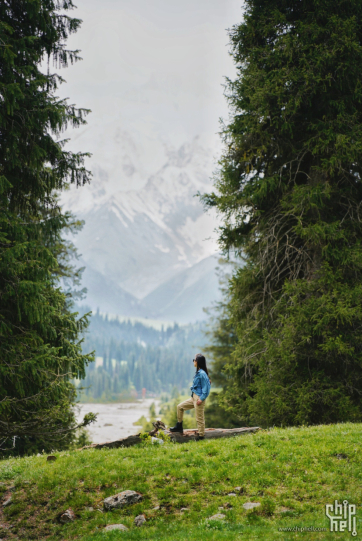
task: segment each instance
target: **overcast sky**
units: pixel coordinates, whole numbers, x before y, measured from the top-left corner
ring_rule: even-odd
[[[68,42],[68,48],[80,48],[83,60],[60,72],[68,83],[63,85],[58,93],[78,106],[93,109],[88,119],[87,137],[83,137],[83,131],[72,134],[72,146],[89,146],[99,132],[106,138],[107,126],[117,124],[123,129],[159,137],[177,146],[199,134],[205,134],[216,141],[219,117],[226,117],[227,109],[222,86],[225,76],[233,77],[235,72],[229,53],[227,29],[240,22],[242,17],[242,0],[133,0],[75,0],[77,7],[71,14],[83,20],[82,27]],[[97,163],[102,161],[102,156],[97,156],[97,148],[79,148],[95,153],[94,159]]]

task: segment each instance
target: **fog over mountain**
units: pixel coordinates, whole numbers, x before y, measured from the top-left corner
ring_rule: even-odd
[[[113,149],[114,157],[108,170],[98,166],[93,168],[94,177],[91,184],[78,189],[73,187],[62,196],[63,207],[85,220],[85,228],[74,240],[86,268],[83,282],[89,291],[85,302],[94,309],[123,315],[149,317],[181,322],[197,321],[205,317],[203,309],[219,298],[218,285],[215,270],[218,260],[215,228],[217,224],[215,216],[204,212],[201,202],[195,195],[209,190],[211,185],[210,178],[215,166],[215,157],[212,150],[197,137],[176,149],[157,139],[150,141],[139,133],[124,132],[115,127],[113,132],[108,132],[108,142]],[[154,164],[155,172],[151,174],[141,189],[122,191],[126,177],[130,186],[134,183],[139,186],[144,170],[144,161]],[[148,154],[152,154],[152,159],[148,161]]]
[[[121,0],[78,0],[75,15],[83,20],[80,30],[69,38],[69,48],[80,49],[83,61],[69,66],[61,73],[68,81],[58,89],[60,98],[70,97],[71,103],[93,110],[87,118],[88,125],[77,130],[70,130],[61,136],[70,139],[66,148],[92,154],[85,164],[94,173],[91,185],[77,189],[73,188],[62,196],[63,206],[87,223],[75,240],[85,269],[83,283],[89,289],[85,304],[109,313],[190,322],[205,318],[203,309],[220,297],[214,268],[217,264],[216,217],[204,212],[196,193],[212,190],[211,178],[220,155],[219,118],[228,115],[222,87],[225,76],[234,77],[235,68],[229,55],[227,29],[240,20],[242,12],[239,0],[207,0],[176,2],[168,0]]]

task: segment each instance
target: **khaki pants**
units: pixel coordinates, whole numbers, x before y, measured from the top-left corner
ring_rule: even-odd
[[[197,400],[200,398],[195,394],[193,394],[193,397],[191,397],[187,400],[177,405],[177,418],[178,422],[183,422],[183,417],[184,411],[195,408],[195,413],[198,431],[200,436],[204,436],[205,432],[205,422],[204,413],[205,401],[203,401],[201,405],[197,405]]]

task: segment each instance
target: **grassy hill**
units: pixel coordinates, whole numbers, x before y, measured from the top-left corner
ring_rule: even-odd
[[[0,490],[5,501],[10,493],[14,502],[4,508],[0,505],[0,539],[33,539],[99,541],[126,540],[168,540],[183,541],[234,540],[352,539],[351,533],[329,533],[329,522],[325,516],[325,504],[346,500],[357,505],[357,539],[362,538],[362,481],[361,424],[340,424],[334,425],[270,430],[226,440],[195,442],[182,445],[168,443],[161,446],[145,444],[128,449],[108,450],[92,450],[56,453],[56,462],[47,462],[46,455],[0,461]],[[144,497],[142,502],[124,509],[111,512],[103,512],[103,498],[127,489],[139,491]],[[76,514],[75,522],[64,525],[59,523],[57,517],[70,506]],[[103,532],[104,526],[120,522],[130,529],[126,532]],[[138,529],[133,523],[135,515],[146,514],[147,522]],[[279,531],[280,528],[304,528],[327,529],[327,531]],[[242,507],[245,502],[257,502],[262,505],[248,512]],[[207,521],[216,512],[227,516],[221,521]],[[236,487],[241,487],[236,496],[228,496]]]

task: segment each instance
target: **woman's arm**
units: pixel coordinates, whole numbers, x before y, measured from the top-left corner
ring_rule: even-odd
[[[210,390],[210,382],[208,377],[206,373],[202,373],[201,375],[200,373],[200,384],[201,382],[202,393],[197,402],[198,405],[202,405],[200,404],[208,397]]]

